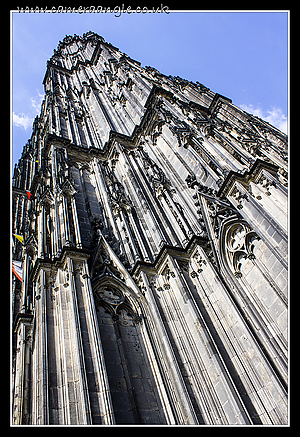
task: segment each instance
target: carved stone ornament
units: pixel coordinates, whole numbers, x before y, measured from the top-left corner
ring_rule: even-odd
[[[230,266],[236,278],[242,278],[242,259],[249,259],[254,260],[255,256],[253,252],[254,250],[254,240],[260,240],[260,238],[255,232],[251,230],[250,226],[245,223],[235,222],[226,230],[225,237],[225,244],[227,253],[226,253]]]
[[[248,200],[248,198],[247,194],[243,194],[239,191],[237,187],[235,187],[232,193],[232,195],[237,202],[238,202],[237,206],[236,206],[239,210],[243,208],[243,202],[242,204],[243,199],[246,200]]]
[[[201,273],[203,270],[203,266],[207,265],[206,264],[206,261],[198,251],[198,249],[193,256],[193,257],[196,262],[198,266],[197,272],[193,271],[191,274],[192,278],[197,276],[197,273]]]
[[[133,325],[141,323],[142,319],[133,309],[127,297],[123,293],[120,289],[118,289],[113,286],[108,285],[98,289],[95,294],[95,300],[96,306],[102,306],[105,310],[105,312],[109,313],[114,321],[118,321],[120,324],[125,326],[129,325]]]
[[[61,189],[62,192],[66,197],[70,197],[74,196],[77,191],[76,190],[73,185],[69,179],[66,179],[64,183],[62,184]]]

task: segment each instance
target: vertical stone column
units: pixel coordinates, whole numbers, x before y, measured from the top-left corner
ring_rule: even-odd
[[[273,368],[262,344],[258,340],[250,326],[247,315],[245,316],[231,296],[212,267],[203,249],[199,245],[191,255],[191,265],[192,271],[190,275],[195,286],[194,296],[198,306],[204,317],[214,328],[211,332],[219,346],[223,356],[229,364],[228,369],[254,423],[259,424],[284,424],[287,419],[287,395],[285,389]]]
[[[111,398],[102,346],[97,318],[87,260],[85,255],[69,261],[73,266],[74,280],[73,285],[76,289],[76,296],[77,314],[76,318],[81,330],[81,352],[84,358],[81,365],[85,370],[85,383],[90,405],[91,423],[96,424],[110,425],[115,423]]]
[[[37,329],[35,334],[33,358],[34,367],[33,368],[33,380],[34,384],[33,411],[32,424],[37,425],[45,425],[49,424],[49,403],[48,380],[48,349],[47,326],[47,309],[46,304],[47,282],[46,271],[41,268],[37,282],[38,284],[35,299],[35,322]]]
[[[200,423],[211,424],[247,424],[251,423],[222,359],[208,327],[194,301],[189,282],[183,273],[186,263],[180,268],[177,260],[169,254],[162,266],[158,280],[160,286],[161,304],[174,344],[178,361],[181,362],[181,371],[186,384]]]
[[[16,364],[15,368],[13,397],[12,422],[15,425],[30,424],[30,399],[31,377],[31,363],[32,341],[32,333],[33,323],[32,325],[33,316],[30,314],[19,313],[16,320],[15,331],[17,335]]]
[[[146,291],[145,295],[150,309],[149,319],[154,321],[152,326],[153,330],[151,334],[152,339],[155,343],[155,347],[162,370],[162,374],[164,379],[164,387],[162,391],[163,396],[162,401],[165,407],[166,415],[171,424],[191,425],[199,424],[198,420],[189,395],[181,372],[171,344],[169,336],[162,321],[160,312],[154,296],[157,292],[153,290],[154,284],[151,287],[147,274],[142,271],[141,278]],[[169,401],[172,406],[172,412],[169,407]],[[165,397],[167,393],[168,401]]]
[[[82,248],[81,238],[79,225],[78,220],[77,212],[76,208],[76,204],[74,196],[71,197],[71,202],[72,216],[75,234],[75,244],[77,248]]]

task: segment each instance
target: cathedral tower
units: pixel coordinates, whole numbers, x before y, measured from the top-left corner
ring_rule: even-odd
[[[32,134],[14,171],[12,194],[12,233],[23,237],[23,243],[16,238],[12,258],[22,263],[23,279],[13,278],[13,424],[111,425],[116,424],[171,424],[216,425],[287,424],[287,137],[275,127],[235,106],[230,99],[212,91],[200,83],[162,74],[154,68],[144,67],[92,31],[81,36],[66,36],[48,61],[44,82],[45,95],[39,116],[34,120]]]

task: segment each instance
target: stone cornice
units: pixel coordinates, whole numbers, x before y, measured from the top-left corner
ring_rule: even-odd
[[[214,96],[212,101],[208,109],[209,112],[212,113],[213,113],[217,106],[219,102],[232,103],[232,100],[224,96],[217,93]]]
[[[12,194],[21,195],[25,197],[27,197],[26,191],[22,189],[14,187],[12,187]]]
[[[78,151],[82,155],[86,155],[86,157],[97,156],[102,160],[106,160],[110,156],[113,145],[116,140],[129,149],[136,147],[137,142],[141,135],[145,133],[152,118],[155,113],[155,105],[157,96],[165,97],[165,98],[174,102],[184,103],[176,98],[173,93],[161,87],[154,85],[149,95],[145,104],[146,110],[141,120],[140,124],[135,126],[131,135],[130,136],[116,131],[111,130],[108,141],[104,145],[103,149],[99,149],[94,147],[85,148],[74,144],[68,139],[52,134],[47,134],[45,142],[44,154],[48,154],[48,148],[50,144],[55,144],[61,147],[65,147],[69,150],[74,152]],[[207,108],[194,102],[189,102],[190,106],[203,112],[209,113],[209,108]]]
[[[13,332],[17,333],[16,332],[20,329],[19,328],[22,323],[29,325],[32,323],[34,317],[33,314],[19,313],[18,313],[15,320],[13,324]]]
[[[185,248],[172,246],[166,244],[163,246],[153,262],[138,261],[134,266],[130,274],[137,277],[142,270],[146,270],[150,272],[155,272],[160,266],[164,260],[167,255],[170,254],[174,256],[180,256],[184,257],[190,253],[194,248],[197,243],[203,246],[206,246],[208,242],[207,238],[201,237],[202,236],[193,235]]]
[[[238,181],[244,184],[248,184],[252,180],[259,174],[262,169],[267,169],[271,174],[276,174],[279,168],[279,167],[271,163],[264,161],[260,159],[257,159],[250,169],[242,174],[234,171],[230,171],[221,186],[217,193],[217,197],[226,197],[228,193],[236,181]]]
[[[35,263],[30,276],[30,280],[35,281],[38,274],[41,268],[48,270],[56,269],[64,264],[67,256],[72,257],[70,258],[88,259],[92,253],[92,251],[84,249],[80,249],[75,247],[68,247],[64,246],[59,257],[56,257],[53,259],[36,258]]]

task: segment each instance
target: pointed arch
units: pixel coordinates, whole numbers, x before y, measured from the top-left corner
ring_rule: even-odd
[[[253,252],[255,247],[255,240],[260,240],[260,238],[251,228],[248,223],[235,216],[221,222],[219,237],[221,260],[226,274],[231,273],[237,278],[242,278],[242,259],[255,259],[255,256]]]
[[[113,318],[117,319],[120,314],[121,310],[125,310],[128,315],[131,316],[135,323],[140,323],[142,319],[142,315],[141,310],[134,293],[121,279],[106,271],[104,274],[98,276],[92,281],[92,285],[94,293],[96,306],[102,306],[111,314]]]

